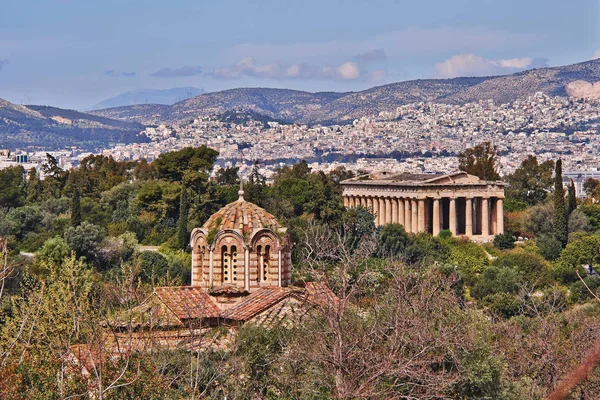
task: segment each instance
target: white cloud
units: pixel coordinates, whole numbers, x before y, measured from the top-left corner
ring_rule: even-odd
[[[238,79],[244,76],[254,77],[264,79],[286,80],[287,79],[315,79],[338,80],[357,80],[361,75],[361,71],[357,64],[353,62],[346,62],[338,66],[325,65],[295,64],[289,64],[281,62],[276,62],[268,64],[257,64],[253,57],[245,57],[236,64],[214,69],[209,75],[219,79]]]
[[[469,52],[493,48],[525,48],[541,40],[541,35],[535,34],[519,34],[482,28],[470,28],[442,27],[429,29],[425,28],[412,27],[401,30],[388,32],[378,36],[362,40],[338,40],[323,42],[303,42],[283,44],[259,43],[250,43],[240,44],[224,50],[222,56],[228,59],[238,59],[246,55],[251,54],[258,59],[269,59],[276,56],[282,59],[306,59],[328,57],[335,55],[342,56],[362,55],[371,53],[375,49],[385,49],[379,56],[385,54],[385,58],[398,57],[408,57],[423,54],[430,54],[441,51],[449,51],[455,53]]]
[[[502,60],[491,60],[472,54],[462,54],[451,57],[443,62],[435,63],[434,76],[438,78],[449,78],[465,76],[485,76],[509,74],[521,71],[528,69],[546,67],[547,65],[547,59],[543,58],[518,58]]]
[[[592,59],[596,59],[600,58],[600,50],[596,50],[598,51],[595,51],[592,57]]]

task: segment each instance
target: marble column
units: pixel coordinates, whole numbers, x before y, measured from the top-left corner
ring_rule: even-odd
[[[371,197],[367,197],[366,200],[366,204],[367,204],[366,208],[373,214],[375,214],[373,198]]]
[[[398,199],[398,223],[404,226],[405,224],[405,203],[404,199]]]
[[[383,197],[379,197],[378,199],[379,207],[378,217],[379,225],[384,225],[385,223],[385,202]]]
[[[391,199],[390,197],[386,197],[385,200],[385,224],[388,224],[392,223],[392,204]]]
[[[425,199],[419,199],[418,202],[418,232],[424,232],[425,230],[426,219],[425,204]]]
[[[504,232],[504,225],[503,204],[503,198],[497,198],[496,205],[496,216],[497,220],[496,227],[497,225],[497,230],[496,234],[503,234]]]
[[[456,198],[450,198],[449,201],[449,229],[454,237],[457,235],[457,225],[456,204]]]
[[[405,217],[405,225],[404,225],[406,232],[411,233],[412,231],[412,216],[411,203],[410,199],[404,199]]]
[[[345,208],[349,208],[349,197],[347,196],[343,196],[343,203]]]
[[[482,236],[488,236],[490,235],[489,226],[489,220],[490,222],[489,213],[489,198],[482,198],[482,206],[481,219],[482,225],[481,223],[482,231]]]
[[[398,215],[398,199],[394,198],[391,198],[390,202],[391,206],[391,222],[394,223],[398,223],[399,220]]]
[[[433,222],[432,232],[433,236],[437,236],[440,232],[440,199],[438,198],[434,198],[433,201],[433,213],[432,224]]]
[[[418,231],[418,208],[417,204],[418,204],[416,199],[411,199],[411,232],[413,233],[417,233]]]
[[[473,209],[473,203],[472,198],[466,198],[465,205],[465,235],[469,237],[473,237],[473,219],[472,215]]]

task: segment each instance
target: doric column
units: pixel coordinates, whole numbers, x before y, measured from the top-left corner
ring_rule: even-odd
[[[425,230],[425,200],[423,199],[419,199],[418,202],[418,232],[424,232]]]
[[[369,197],[366,198],[366,204],[367,204],[366,208],[373,214],[375,214],[373,198],[369,196]]]
[[[473,237],[473,219],[472,215],[473,207],[472,198],[466,198],[465,205],[465,235],[469,237]]]
[[[385,217],[386,213],[385,202],[383,197],[379,197],[378,199],[379,207],[379,211],[378,215],[379,225],[383,226],[385,223]]]
[[[404,214],[405,216],[405,222],[404,226],[407,233],[413,232],[412,231],[412,216],[411,203],[410,199],[406,198],[403,200],[405,212]]]
[[[391,206],[391,222],[395,224],[398,223],[399,223],[398,212],[398,199],[394,198],[391,198],[390,202]]]
[[[450,198],[449,201],[449,228],[453,236],[457,236],[457,225],[456,204],[456,199],[454,198]]]
[[[413,233],[417,233],[418,231],[418,204],[416,199],[411,199],[411,232]]]
[[[490,222],[489,213],[489,198],[482,198],[482,213],[481,217],[482,225],[481,223],[482,231],[482,236],[488,236],[490,235],[489,226],[489,220]]]
[[[497,230],[496,234],[503,234],[504,232],[503,202],[503,198],[498,197],[496,203],[496,216],[497,220],[496,227],[497,225]]]
[[[392,204],[391,199],[390,197],[386,197],[385,200],[385,223],[388,224],[392,223]]]
[[[345,208],[349,208],[349,200],[348,196],[343,196],[343,204]]]
[[[437,236],[440,232],[440,199],[438,198],[434,198],[433,201],[433,225],[432,232],[433,236]]]
[[[405,203],[404,199],[398,199],[398,223],[404,226],[405,224]]]

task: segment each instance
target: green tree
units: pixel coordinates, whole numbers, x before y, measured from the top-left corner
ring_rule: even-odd
[[[484,142],[468,149],[458,155],[459,163],[459,169],[468,173],[479,177],[484,180],[498,180],[500,177],[497,171],[497,151],[496,146],[492,145],[491,142]]]
[[[493,243],[496,248],[504,250],[509,249],[513,249],[515,240],[512,234],[510,233],[505,233],[501,234],[498,234],[494,236],[494,238]]]
[[[197,184],[201,181],[206,181],[208,174],[212,169],[218,155],[218,152],[205,146],[201,146],[195,148],[187,147],[180,150],[161,154],[154,162],[159,178],[179,182],[185,180],[190,184]]]
[[[239,184],[239,167],[228,167],[224,169],[222,168],[217,171],[217,183],[220,185],[235,185]]]
[[[553,231],[555,239],[562,243],[563,248],[567,244],[568,238],[568,228],[567,217],[563,185],[562,180],[562,161],[560,158],[556,163],[553,199],[554,210]]]
[[[37,171],[36,168],[31,168],[28,175],[27,194],[27,198],[28,202],[36,202],[39,196],[43,189],[41,180]]]
[[[181,191],[180,200],[180,206],[178,224],[178,244],[181,249],[186,249],[189,242],[188,222],[189,214],[189,206],[187,198],[186,190],[184,186]]]
[[[105,238],[105,233],[103,229],[84,220],[78,227],[71,227],[65,231],[64,236],[71,250],[75,251],[78,257],[84,256],[91,261],[95,261],[99,253],[101,241]]]
[[[10,208],[22,206],[25,202],[26,191],[25,176],[25,169],[21,166],[13,166],[0,170],[0,207]]]
[[[573,211],[577,208],[577,203],[575,186],[573,180],[571,180],[571,181],[567,188],[567,207],[566,205],[567,212],[567,216],[570,216]]]
[[[80,194],[78,189],[75,189],[72,194],[71,209],[71,227],[78,227],[81,223],[81,209]]]
[[[544,201],[549,193],[552,192],[554,163],[551,159],[540,164],[534,155],[529,155],[514,172],[506,177],[507,188],[506,191],[507,198],[526,203],[529,205],[534,205]]]

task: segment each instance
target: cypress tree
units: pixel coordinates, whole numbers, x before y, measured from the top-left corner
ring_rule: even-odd
[[[29,202],[33,202],[37,201],[38,197],[42,190],[42,184],[36,169],[34,168],[30,168],[28,176],[27,195],[27,199]]]
[[[573,181],[572,179],[569,185],[568,184],[567,203],[567,216],[571,216],[570,215],[577,207],[576,195],[575,186]]]
[[[554,188],[553,198],[554,204],[554,222],[553,224],[554,238],[560,242],[564,248],[568,239],[567,212],[565,202],[564,191],[562,183],[562,162],[560,158],[556,163],[555,171]]]
[[[185,249],[189,241],[188,224],[189,210],[189,206],[185,187],[183,187],[181,192],[180,199],[180,208],[178,224],[178,241],[180,248]]]
[[[80,197],[79,190],[75,189],[73,192],[71,204],[71,226],[76,227],[81,224],[81,210]]]

